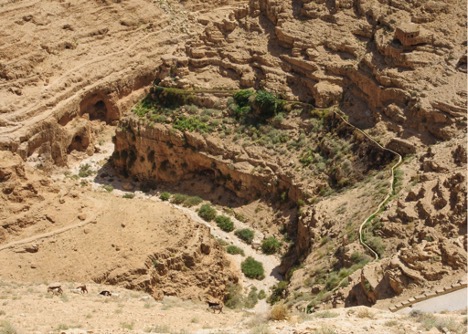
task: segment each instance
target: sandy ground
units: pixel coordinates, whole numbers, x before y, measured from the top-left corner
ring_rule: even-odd
[[[207,309],[206,305],[200,302],[183,301],[172,297],[166,298],[160,302],[156,302],[149,296],[140,292],[131,291],[111,286],[88,284],[89,294],[79,295],[70,291],[76,285],[72,283],[63,283],[64,291],[63,296],[53,296],[46,292],[47,285],[41,284],[30,284],[8,283],[2,280],[0,291],[0,322],[7,321],[13,325],[20,333],[57,333],[70,328],[77,328],[86,329],[95,333],[110,333],[147,332],[151,331],[159,333],[188,332],[219,327],[229,327],[240,323],[245,316],[242,312],[236,312],[226,309],[224,315],[214,314]],[[110,290],[115,294],[111,297],[105,297],[98,294],[101,290]]]
[[[264,317],[227,309],[223,314],[212,314],[203,303],[184,301],[172,297],[166,298],[158,303],[143,293],[106,286],[92,284],[88,285],[89,293],[84,295],[72,293],[73,283],[63,283],[64,291],[63,296],[52,296],[46,292],[47,285],[41,284],[21,284],[2,281],[0,285],[0,333],[14,333],[2,331],[6,323],[19,334],[32,333],[36,334],[51,333],[83,334],[88,333],[146,333],[241,334],[322,334],[326,333],[351,334],[377,333],[382,334],[436,334],[441,332],[433,326],[438,325],[450,328],[450,333],[463,334],[466,326],[466,312],[450,313],[435,316],[435,324],[428,328],[427,324],[407,315],[397,314],[391,312],[360,307],[322,311],[311,315],[292,315],[288,321],[269,321]],[[99,296],[98,292],[105,289],[111,290],[115,295],[111,297]]]
[[[242,275],[242,284],[246,292],[252,287],[256,287],[258,291],[263,290],[268,293],[273,286],[281,280],[281,276],[278,272],[278,268],[281,262],[279,257],[274,255],[266,255],[246,244],[236,237],[233,232],[229,233],[222,230],[213,222],[209,223],[200,218],[196,212],[196,208],[188,208],[161,201],[158,195],[147,194],[137,190],[127,191],[123,190],[129,182],[121,177],[106,164],[113,151],[114,146],[109,140],[101,145],[98,153],[88,157],[77,157],[76,161],[70,165],[69,173],[74,174],[78,174],[80,167],[86,164],[90,165],[92,170],[99,170],[102,174],[102,166],[106,165],[105,171],[110,177],[112,181],[107,180],[94,174],[88,177],[83,179],[90,183],[91,187],[95,190],[101,191],[104,183],[110,184],[115,189],[110,193],[119,198],[128,193],[134,194],[137,199],[149,199],[158,205],[162,205],[176,210],[188,216],[194,222],[202,224],[210,228],[210,232],[213,237],[221,239],[230,244],[235,245],[243,249],[246,257],[250,256],[263,264],[265,271],[265,279],[261,280],[254,280],[246,278]],[[231,255],[227,254],[227,256],[240,273],[241,263],[245,258],[240,255]],[[265,300],[261,300],[252,311],[264,314],[268,312],[269,306]],[[243,228],[253,228],[233,217],[230,217],[234,223],[236,229]],[[257,240],[262,240],[264,235],[261,231],[255,229],[255,235]],[[63,173],[54,176],[58,179],[63,179]],[[109,136],[109,132],[103,136]]]

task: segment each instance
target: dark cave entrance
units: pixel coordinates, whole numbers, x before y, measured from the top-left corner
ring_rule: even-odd
[[[102,121],[111,124],[120,118],[119,110],[116,105],[103,94],[94,94],[82,100],[80,104],[80,110],[79,114],[82,115],[88,114],[89,120],[94,121]]]
[[[90,106],[88,111],[90,120],[98,120],[107,122],[107,107],[103,100],[98,100],[94,105]]]
[[[73,150],[84,152],[82,151],[86,151],[86,150],[89,145],[89,139],[84,137],[80,135],[75,135],[72,140],[71,144],[68,146],[67,153],[70,154]]]

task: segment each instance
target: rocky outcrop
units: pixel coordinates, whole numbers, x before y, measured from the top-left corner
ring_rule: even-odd
[[[427,152],[418,154],[419,159],[415,159],[404,171],[413,177],[395,204],[384,213],[380,219],[381,226],[378,230],[378,235],[384,238],[388,254],[394,254],[373,265],[373,270],[363,270],[361,279],[372,283],[372,295],[357,286],[363,284],[356,279],[348,297],[349,306],[359,302],[359,293],[364,294],[374,303],[380,299],[398,296],[408,289],[424,293],[435,290],[430,288],[444,281],[446,286],[452,284],[465,275],[465,269],[467,264],[466,247],[466,215],[467,209],[466,192],[466,177],[462,171],[466,164],[462,162],[457,153],[465,151],[465,144],[454,146],[460,140],[454,139],[449,145],[453,150],[445,150],[442,144],[432,146]]]
[[[187,12],[182,12],[179,6],[177,18],[171,18],[169,27],[166,21],[174,10],[173,3],[162,5],[142,0],[134,0],[123,3],[86,1],[74,4],[62,2],[56,6],[49,0],[23,7],[7,3],[0,14],[1,30],[5,32],[1,39],[5,47],[0,64],[0,149],[16,152],[25,160],[36,152],[56,165],[66,165],[68,150],[76,149],[93,152],[93,136],[87,136],[94,130],[99,131],[99,127],[92,123],[102,122],[113,125],[126,110],[146,94],[145,89],[156,77],[155,69],[160,55],[167,54],[173,36],[179,34],[181,22],[187,18]],[[207,6],[206,0],[190,3],[198,7],[197,11]],[[184,21],[194,32],[198,29],[193,21]],[[69,124],[75,118],[80,118],[79,124]],[[218,1],[217,5],[227,5],[230,1]],[[176,32],[170,30],[172,24],[178,27]],[[164,38],[160,33],[160,29],[165,29]],[[53,13],[48,9],[55,7]]]
[[[238,283],[238,277],[231,268],[230,262],[225,258],[224,251],[211,236],[206,227],[202,226],[196,226],[196,234],[192,236],[186,236],[169,247],[149,255],[140,267],[123,266],[122,268],[115,268],[94,278],[94,282],[122,286],[129,289],[144,291],[152,295],[155,299],[160,300],[165,296],[176,296],[183,299],[205,300],[209,298],[215,298],[222,301],[225,296],[228,285]]]
[[[116,134],[115,151],[113,158],[113,164],[125,174],[135,176],[141,181],[152,180],[159,182],[174,183],[200,175],[206,176],[210,182],[220,184],[235,193],[237,197],[248,200],[260,198],[265,194],[269,194],[274,197],[287,190],[290,200],[297,201],[302,195],[302,191],[298,185],[293,184],[293,180],[283,173],[277,164],[258,159],[248,157],[240,148],[220,140],[213,136],[204,137],[200,134],[191,132],[180,132],[167,125],[157,124],[150,126],[136,119],[125,119]]]
[[[236,8],[229,16],[229,25],[225,18],[205,21],[205,32],[187,43],[185,52],[175,54],[176,58],[183,59],[191,65],[190,72],[180,77],[198,87],[204,87],[206,83],[205,76],[209,73],[219,78],[220,82],[232,87],[262,87],[304,100],[313,100],[317,106],[322,107],[338,104],[356,125],[368,127],[381,123],[391,132],[399,136],[407,129],[429,134],[443,140],[449,139],[466,120],[466,116],[439,106],[440,97],[466,110],[466,98],[455,93],[466,91],[465,74],[456,74],[461,62],[452,61],[464,51],[465,32],[461,30],[464,9],[456,6],[445,7],[442,11],[435,10],[430,6],[408,5],[402,6],[393,2],[363,1],[341,1],[336,3],[301,1],[296,3],[275,1],[251,0],[248,7]],[[451,22],[445,29],[448,33],[443,33],[438,22]],[[427,79],[424,73],[430,68],[434,75]],[[410,141],[419,144],[419,140],[413,137]],[[439,66],[439,62],[445,62],[449,66]]]
[[[115,150],[112,161],[115,167],[124,174],[136,178],[141,181],[152,181],[157,183],[176,184],[186,180],[194,181],[201,176],[205,183],[222,186],[246,202],[262,199],[271,202],[286,202],[294,206],[311,198],[317,198],[327,189],[346,186],[350,182],[358,182],[368,173],[380,170],[394,159],[394,154],[381,148],[357,131],[345,123],[341,117],[334,113],[329,113],[324,119],[327,133],[336,137],[323,139],[310,146],[310,150],[318,156],[324,156],[329,162],[329,174],[316,174],[308,178],[302,177],[296,172],[298,167],[291,159],[272,150],[265,154],[266,149],[252,145],[237,145],[228,140],[220,140],[216,133],[210,134],[202,134],[190,131],[179,131],[168,125],[131,117],[122,120],[115,137]],[[304,210],[299,222],[285,226],[296,238],[295,247],[291,248],[292,256],[288,261],[298,258],[304,259],[309,254],[315,236],[316,218],[308,211]],[[339,153],[341,145],[346,144],[348,148]],[[294,132],[296,128],[292,123],[289,131]],[[283,134],[287,136],[288,129]],[[350,157],[343,160],[343,156]]]
[[[2,205],[0,208],[0,243],[6,241],[13,234],[17,233],[41,220],[45,220],[44,213],[36,212],[41,206],[47,197],[54,197],[59,191],[58,187],[49,180],[46,175],[33,171],[27,167],[19,155],[6,151],[0,151],[0,198]]]

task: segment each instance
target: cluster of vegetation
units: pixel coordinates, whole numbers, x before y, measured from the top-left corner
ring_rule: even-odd
[[[194,96],[192,92],[182,89],[156,86],[151,89],[150,95],[153,101],[158,104],[164,107],[171,108],[175,108],[183,105],[194,104]]]
[[[162,192],[159,197],[162,201],[169,201],[174,204],[181,205],[185,207],[191,207],[196,206],[202,203],[203,199],[198,196],[190,196],[185,194],[175,193],[177,194],[172,194],[168,192]]]
[[[434,327],[440,331],[445,333],[447,332],[459,334],[466,333],[466,319],[464,324],[458,322],[450,317],[439,317],[433,314],[415,310],[410,313],[409,316],[419,322],[421,326],[425,331],[429,331]]]
[[[203,133],[209,133],[213,131],[213,129],[211,125],[205,122],[201,119],[197,117],[191,117],[193,116],[188,117],[182,116],[181,117],[175,120],[172,127],[183,132],[186,131],[196,132]]]
[[[256,279],[261,280],[265,278],[264,269],[263,264],[260,262],[249,256],[241,263],[241,269],[245,276],[252,279]]]
[[[245,254],[242,248],[238,247],[234,245],[228,245],[226,248],[227,253],[231,254],[232,255],[240,255],[245,256]]]
[[[239,229],[235,231],[235,235],[242,240],[248,244],[251,244],[254,238],[254,231],[250,229],[246,228],[244,229]]]
[[[114,189],[112,185],[110,184],[104,184],[106,185],[102,185],[102,187],[105,191],[110,192],[112,192]]]
[[[171,194],[168,192],[162,192],[159,197],[162,201],[167,201],[171,198]]]
[[[90,165],[86,163],[87,164],[80,165],[78,175],[79,177],[83,178],[91,176],[93,174],[93,170],[92,170]]]
[[[255,91],[249,89],[247,90],[240,90],[233,95],[233,99],[228,102],[229,109],[230,109],[236,119],[244,123],[255,123],[264,121],[280,113],[284,110],[285,102],[272,93],[264,90]]]
[[[213,113],[212,111],[207,109],[202,115],[198,115],[198,108],[194,105],[185,106],[189,104],[193,100],[193,96],[190,92],[174,88],[168,88],[156,87],[151,94],[134,106],[132,110],[137,116],[148,119],[150,126],[153,122],[160,123],[168,123],[172,124],[173,128],[182,131],[189,131],[203,133],[211,133],[219,123],[210,117]],[[189,117],[186,113],[192,114]]]
[[[208,222],[212,221],[216,216],[216,210],[209,204],[203,204],[198,211],[198,215],[203,219]]]
[[[192,207],[197,205],[203,202],[203,199],[197,196],[191,196],[183,194],[175,193],[177,194],[172,195],[170,199],[170,202],[174,204],[181,205],[185,207]],[[164,193],[160,195],[162,196]]]
[[[232,232],[234,229],[234,224],[230,218],[226,216],[222,215],[218,215],[220,216],[216,216],[215,221],[218,227],[222,229],[223,231],[228,232]]]
[[[288,285],[288,281],[281,281],[279,282],[273,286],[271,295],[269,296],[267,300],[270,304],[274,304],[281,300],[281,299],[285,298],[286,294],[286,290]]]
[[[364,226],[362,236],[364,242],[368,245],[381,257],[384,255],[385,249],[385,245],[382,239],[376,232],[376,231],[380,230],[383,226],[382,222],[374,216],[370,218],[368,223]]]
[[[237,284],[231,284],[227,286],[226,293],[227,291],[225,298],[224,303],[226,307],[233,309],[249,308],[253,308],[257,303],[259,299],[265,298],[265,291],[263,290],[258,291],[256,287],[251,287],[251,288],[247,296],[243,296],[241,286]]]
[[[265,239],[262,242],[261,246],[262,252],[269,255],[277,253],[281,247],[281,242],[279,241],[274,237],[269,237]]]

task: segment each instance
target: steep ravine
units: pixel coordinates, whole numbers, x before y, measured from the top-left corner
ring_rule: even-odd
[[[263,264],[266,277],[262,280],[253,280],[245,277],[241,272],[240,265],[245,257],[237,255],[224,254],[231,262],[239,275],[240,281],[246,292],[252,287],[256,287],[258,291],[263,290],[268,293],[271,288],[283,278],[279,273],[280,260],[278,256],[261,254],[260,250],[255,250],[252,246],[243,242],[232,233],[224,232],[213,222],[209,223],[200,218],[194,208],[189,208],[163,201],[159,198],[158,193],[146,193],[137,189],[127,190],[129,181],[115,174],[111,166],[102,167],[110,158],[114,148],[112,143],[107,143],[100,147],[100,152],[76,162],[70,166],[70,173],[77,175],[81,167],[88,164],[91,175],[81,178],[81,182],[86,182],[96,191],[103,191],[103,185],[112,186],[112,195],[119,197],[129,195],[136,196],[132,199],[136,201],[143,199],[151,200],[176,209],[184,214],[194,223],[206,226],[213,238],[220,239],[229,244],[235,245],[243,250],[246,257],[250,256]],[[142,289],[152,294],[156,297],[161,298],[161,293],[155,293],[159,290],[168,291],[164,286],[164,277],[160,277],[161,281],[152,286],[155,282],[146,282],[138,277],[138,273],[122,272],[120,277],[115,277],[113,282],[109,277],[98,278],[94,280],[111,284],[123,285],[132,289]],[[259,300],[253,311],[263,313],[269,308],[265,299]],[[174,292],[182,297],[193,296],[185,292],[178,282],[173,282]],[[205,298],[209,295],[213,298],[223,299],[218,290],[214,289],[205,295],[198,298]],[[250,227],[233,217],[231,218],[237,228]],[[262,232],[255,230],[256,240],[264,238]],[[99,175],[103,173],[112,175],[112,182]],[[162,254],[155,254],[148,257],[155,261],[160,261],[155,258]],[[194,282],[187,282],[186,288],[191,289]],[[140,280],[140,285],[135,285],[132,281],[133,277],[135,282]],[[195,269],[194,276],[201,275]],[[209,285],[213,288],[214,280]],[[175,263],[171,263],[173,268]],[[172,257],[171,261],[176,260]],[[222,285],[221,289],[226,287]]]
[[[175,185],[185,180],[196,182],[197,175],[204,175],[204,182],[222,187],[247,203],[261,198],[276,203],[285,201],[294,207],[302,201],[309,201],[318,178],[305,179],[295,174],[290,165],[285,164],[281,157],[268,159],[257,153],[256,158],[249,156],[249,150],[241,145],[237,145],[227,140],[222,141],[214,135],[202,135],[191,131],[181,132],[167,125],[147,121],[133,117],[129,117],[121,121],[116,133],[115,142],[115,150],[112,161],[117,170],[142,182],[155,182],[156,184]],[[330,133],[336,133],[353,143],[352,150],[357,156],[353,160],[356,168],[362,168],[363,173],[382,168],[392,161],[393,154],[384,150],[347,124],[336,114],[331,113],[324,119]],[[305,210],[291,220],[284,226],[294,238],[292,246],[282,259],[280,271],[284,275],[294,265],[298,265],[308,257],[313,246],[318,242],[316,217],[309,210],[315,206],[306,205]],[[272,232],[282,228],[273,224],[269,225]],[[320,201],[320,195],[315,195],[316,200]],[[371,206],[368,212],[376,209]],[[364,217],[366,211],[361,213]]]

